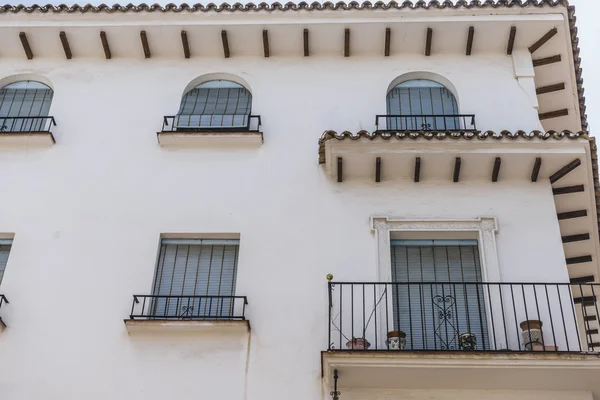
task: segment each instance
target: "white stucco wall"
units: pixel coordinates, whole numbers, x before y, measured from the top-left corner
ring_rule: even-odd
[[[317,141],[324,130],[374,129],[374,114],[385,113],[385,89],[396,76],[417,69],[440,73],[456,86],[461,112],[475,114],[481,130],[530,130],[539,128],[536,112],[514,77],[511,58],[503,56],[470,57],[468,67],[460,57],[444,56],[432,58],[404,56],[384,59],[324,57],[303,59],[254,58],[175,60],[114,60],[30,61],[4,60],[0,66],[0,77],[34,72],[48,78],[55,90],[51,113],[57,120],[55,147],[45,150],[0,150],[3,189],[0,198],[0,231],[16,234],[1,290],[12,302],[0,311],[9,328],[0,335],[0,397],[4,400],[39,399],[188,399],[200,397],[245,400],[285,398],[292,400],[320,399],[323,395],[320,382],[320,351],[327,347],[327,272],[344,281],[377,279],[376,242],[369,225],[371,215],[423,218],[498,218],[498,255],[502,280],[564,282],[568,279],[550,184],[511,180],[452,183],[448,180],[426,180],[415,183],[333,182],[317,163]],[[157,336],[141,338],[128,336],[122,320],[128,316],[133,293],[150,293],[160,234],[228,232],[241,234],[237,294],[248,296],[252,333],[249,354],[246,350],[247,338]],[[253,113],[263,115],[264,145],[257,149],[221,149],[167,150],[159,147],[156,138],[163,116],[176,113],[183,90],[197,76],[215,72],[235,73],[249,83],[254,97]]]

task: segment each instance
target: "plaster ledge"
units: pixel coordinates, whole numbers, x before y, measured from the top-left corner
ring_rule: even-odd
[[[231,321],[229,320],[138,320],[126,319],[124,322],[129,334],[152,333],[216,333],[225,332],[235,334],[235,333],[244,334],[250,332],[250,325],[248,320]]]
[[[52,147],[56,142],[52,133],[50,132],[20,132],[16,133],[10,132],[0,132],[0,148],[23,147]]]
[[[263,132],[257,132],[242,131],[236,132],[176,132],[158,132],[157,136],[160,146],[165,147],[179,148],[194,147],[258,147],[262,145],[263,141]]]

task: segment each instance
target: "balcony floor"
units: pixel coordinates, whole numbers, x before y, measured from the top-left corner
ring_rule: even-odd
[[[333,371],[338,370],[338,388],[359,389],[433,389],[482,390],[538,390],[591,391],[595,398],[600,398],[600,354],[596,353],[539,352],[486,352],[440,351],[436,352],[418,351],[357,351],[335,350],[322,352],[322,369],[324,382],[328,388],[333,388]]]

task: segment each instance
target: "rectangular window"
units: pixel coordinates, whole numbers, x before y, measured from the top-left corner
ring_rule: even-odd
[[[215,319],[232,317],[234,310],[234,300],[238,258],[239,240],[181,239],[163,239],[162,241],[154,283],[153,293],[155,297],[152,307],[152,316],[156,318],[176,318]]]
[[[394,283],[392,296],[394,305],[394,327],[405,332],[407,341],[406,348],[416,350],[459,350],[461,334],[475,335],[477,343],[475,349],[480,350],[489,349],[484,293],[487,292],[481,284],[482,280],[477,240],[392,240],[391,245],[392,277]]]
[[[12,239],[0,239],[0,282],[1,284],[3,278],[4,272],[5,271],[8,259],[12,244]]]

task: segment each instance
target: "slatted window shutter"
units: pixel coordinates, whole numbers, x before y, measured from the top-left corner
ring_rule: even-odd
[[[394,282],[425,282],[433,284],[394,285],[392,295],[394,307],[394,327],[407,333],[407,348],[418,350],[436,350],[458,349],[459,335],[463,333],[474,333],[477,338],[477,350],[489,349],[484,290],[481,285],[463,285],[464,282],[482,282],[478,248],[475,241],[392,241],[392,278]]]
[[[12,244],[12,240],[4,239],[0,239],[0,283],[2,282],[3,276],[7,265],[8,259]]]
[[[179,128],[244,128],[248,126],[249,118],[251,111],[252,97],[249,91],[242,87],[203,87],[201,85],[186,93],[183,97],[179,112],[176,119],[176,123]],[[231,81],[227,83],[231,86]]]
[[[446,130],[459,129],[459,120],[448,116],[458,114],[458,107],[454,95],[447,89],[436,82],[424,80],[405,81],[388,92],[387,99],[387,115],[401,115],[408,118],[388,118],[388,129],[401,130]],[[436,117],[421,117],[424,115],[432,115]]]
[[[49,87],[37,82],[18,82],[0,89],[0,132],[36,131],[43,130],[45,121],[43,119],[31,118],[18,118],[2,119],[8,117],[44,117],[48,116],[53,96],[53,91]]]
[[[239,247],[239,240],[213,240],[199,239],[195,240],[163,239],[161,245],[154,286],[153,294],[161,296],[209,296],[202,298],[185,297],[181,298],[160,298],[153,303],[153,314],[156,318],[165,317],[184,317],[188,316],[214,318],[232,316],[234,304],[231,298],[215,297],[210,296],[234,296],[237,271],[237,263]]]

